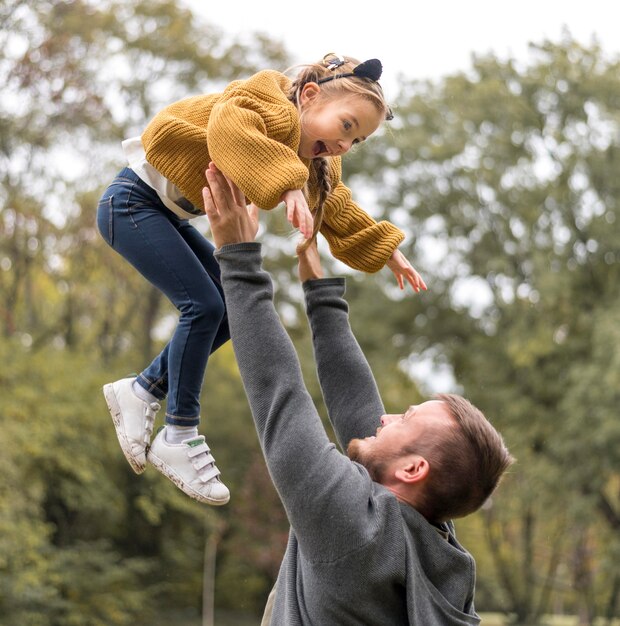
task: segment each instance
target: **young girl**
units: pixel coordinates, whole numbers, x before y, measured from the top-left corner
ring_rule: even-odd
[[[341,156],[370,136],[391,113],[378,82],[383,67],[376,58],[363,63],[329,53],[320,63],[304,66],[293,82],[283,73],[266,69],[245,80],[234,81],[221,93],[191,97],[172,104],[156,115],[141,136],[122,142],[129,167],[122,170],[101,197],[96,223],[104,239],[177,306],[181,317],[170,341],[144,372],[103,386],[104,393],[123,453],[136,473],[144,472],[147,460],[191,497],[213,505],[225,504],[230,498],[204,437],[197,434],[200,417],[200,393],[209,355],[229,339],[225,306],[212,245],[188,221],[204,213],[202,197],[206,169],[211,161],[236,184],[255,207],[268,210],[284,202],[288,220],[303,234],[308,245],[321,231],[335,257],[357,270],[375,272],[387,265],[396,277],[401,290],[407,280],[417,292],[427,286],[398,249],[405,235],[390,222],[376,222],[352,200],[350,191],[341,181]],[[150,444],[156,414],[163,399],[167,398],[165,425]]]

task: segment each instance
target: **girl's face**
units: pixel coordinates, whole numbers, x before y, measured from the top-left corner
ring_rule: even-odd
[[[301,120],[301,139],[298,153],[301,158],[312,159],[320,157],[340,156],[349,151],[352,146],[363,141],[376,131],[385,117],[371,102],[359,96],[349,95],[337,98],[325,98],[319,86],[315,83],[307,83],[300,94]]]

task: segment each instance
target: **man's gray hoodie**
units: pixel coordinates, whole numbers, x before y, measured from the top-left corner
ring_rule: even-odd
[[[296,352],[273,306],[273,288],[270,276],[261,267],[261,245],[255,242],[228,245],[217,251],[234,350],[269,472],[291,523],[290,537],[278,577],[271,626],[399,626],[472,626],[480,621],[474,610],[475,560],[456,540],[452,522],[440,529],[371,478],[363,466],[350,460],[330,441],[304,384]],[[384,410],[371,370],[350,328],[342,278],[310,280],[303,284],[321,388],[334,430],[343,449],[350,440],[375,434]]]

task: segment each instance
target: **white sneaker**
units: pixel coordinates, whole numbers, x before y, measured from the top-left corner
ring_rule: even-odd
[[[159,431],[148,451],[147,460],[157,469],[189,496],[201,502],[217,506],[226,504],[230,498],[230,493],[228,489],[219,478],[220,472],[205,440],[204,435],[184,440],[181,444],[170,444],[165,440],[166,426]]]
[[[104,385],[103,390],[107,405],[113,420],[118,440],[125,456],[134,471],[139,475],[146,470],[146,452],[151,440],[156,413],[160,408],[160,404],[156,402],[146,402],[135,395],[132,388],[135,377],[122,379],[113,383]]]

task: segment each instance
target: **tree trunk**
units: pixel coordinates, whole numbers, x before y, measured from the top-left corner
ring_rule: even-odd
[[[214,615],[215,584],[216,566],[216,560],[218,547],[224,533],[226,524],[222,519],[215,520],[215,523],[208,523],[211,521],[208,516],[207,521],[208,530],[209,534],[205,542],[203,572],[203,594],[202,626],[215,626]]]

